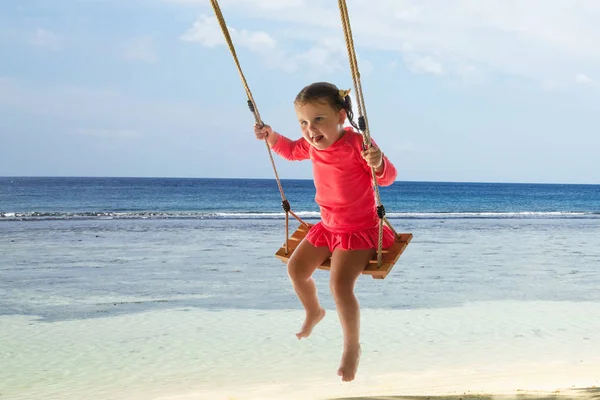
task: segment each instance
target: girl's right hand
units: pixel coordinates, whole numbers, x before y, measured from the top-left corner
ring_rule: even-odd
[[[254,124],[254,129],[255,135],[258,140],[263,140],[269,136],[272,136],[273,132],[271,126],[267,125],[262,126],[258,124]]]

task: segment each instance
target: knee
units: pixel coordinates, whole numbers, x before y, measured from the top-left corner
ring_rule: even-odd
[[[336,301],[353,296],[354,284],[350,281],[346,279],[332,278],[330,281],[330,289],[333,296]]]
[[[296,259],[290,259],[287,266],[288,275],[290,279],[294,282],[299,282],[308,280],[310,278],[311,274],[307,272],[308,270],[304,264],[295,260]]]

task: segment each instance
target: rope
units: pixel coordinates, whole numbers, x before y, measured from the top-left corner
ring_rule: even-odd
[[[222,31],[234,60],[248,99],[248,105],[255,118],[256,123],[262,126],[264,126],[257,107],[248,84],[244,75],[232,40],[230,35],[224,18],[217,0],[211,0],[211,4]],[[285,244],[285,253],[287,256],[289,249],[288,243],[289,241],[289,214],[295,217],[302,225],[307,225],[303,220],[298,217],[295,213],[291,211],[289,203],[285,196],[272,153],[266,137],[265,139],[265,144],[268,151],[271,162],[275,175],[282,201],[282,206],[285,212],[286,239]]]
[[[341,18],[349,60],[350,66],[356,97],[357,108],[359,116],[358,121],[359,128],[363,131],[363,141],[365,149],[371,147],[371,141],[366,110],[365,106],[357,60],[355,52],[350,20],[345,0],[338,0]],[[375,169],[372,166],[371,171],[373,186],[377,202],[377,210],[379,218],[379,230],[377,260],[377,268],[381,268],[382,260],[383,226],[384,221],[397,237],[397,233],[385,216],[385,210],[380,198],[379,186],[377,182]]]
[[[345,0],[338,0],[341,18],[344,30],[345,38],[357,100],[357,106],[359,114],[359,126],[363,132],[363,141],[365,148],[371,147],[371,141],[366,110],[362,93],[362,88],[354,46],[349,17]],[[248,84],[242,70],[231,38],[228,29],[217,0],[211,0],[211,4],[223,33],[235,63],[248,98],[248,105],[255,118],[257,124],[264,126]],[[384,221],[397,237],[397,234],[391,224],[385,216],[385,210],[382,203],[377,182],[375,169],[372,166],[371,170],[372,174],[373,186],[377,202],[377,212],[379,217],[378,262],[378,268],[381,268],[382,258],[383,221]],[[301,224],[308,225],[298,217],[295,213],[291,211],[289,203],[285,196],[275,164],[271,149],[266,138],[265,143],[267,148],[282,200],[282,206],[285,212],[286,234],[285,253],[288,254],[289,229],[289,214],[295,217]]]

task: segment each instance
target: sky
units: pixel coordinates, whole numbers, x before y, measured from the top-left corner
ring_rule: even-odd
[[[247,107],[245,90],[208,0],[2,0],[0,10],[0,176],[95,176],[275,178],[266,146],[253,135],[254,118]],[[588,0],[347,0],[371,136],[398,169],[398,181],[600,183],[600,1]],[[244,72],[263,121],[282,134],[295,139],[301,136],[292,101],[305,84],[326,80],[346,89],[353,87],[337,1],[329,0],[220,0],[220,4]],[[274,155],[280,178],[311,178],[310,162],[290,162]]]

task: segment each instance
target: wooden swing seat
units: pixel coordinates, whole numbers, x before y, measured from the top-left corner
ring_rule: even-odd
[[[382,249],[382,264],[380,268],[377,268],[377,253],[366,267],[362,274],[370,275],[375,279],[384,279],[389,273],[414,236],[410,233],[397,234],[395,242],[389,249]],[[290,237],[288,243],[288,255],[285,254],[285,243],[274,255],[286,264],[294,251],[307,234],[311,224],[300,224],[296,231]],[[330,270],[330,264],[331,260],[330,258],[317,268],[324,270]]]

